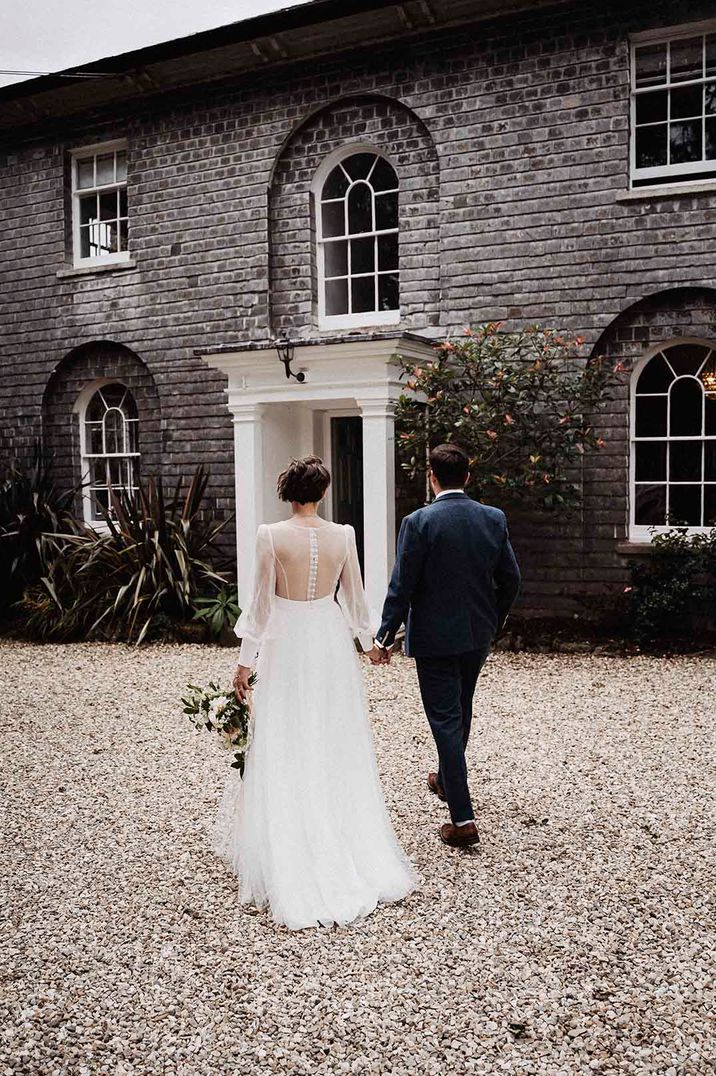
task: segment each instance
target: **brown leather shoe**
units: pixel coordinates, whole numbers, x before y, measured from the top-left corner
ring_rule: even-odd
[[[436,772],[431,772],[428,774],[427,783],[428,787],[442,802],[446,801],[446,797],[443,789],[438,780],[438,776]]]
[[[443,843],[453,847],[467,847],[479,843],[480,837],[475,823],[472,822],[467,825],[461,826],[457,826],[451,823],[444,823],[440,828],[440,836]]]

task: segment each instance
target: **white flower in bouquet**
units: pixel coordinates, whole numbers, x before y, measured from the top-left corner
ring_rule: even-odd
[[[210,683],[206,689],[191,684],[187,685],[189,694],[182,699],[184,712],[197,729],[205,728],[219,734],[222,748],[233,750],[234,754],[233,768],[238,768],[242,776],[250,740],[251,711],[249,702],[238,700],[232,689],[224,690],[214,683]],[[250,682],[252,688],[256,680],[254,675]]]

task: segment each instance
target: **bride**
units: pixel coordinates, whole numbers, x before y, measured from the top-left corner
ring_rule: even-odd
[[[234,629],[242,641],[234,685],[238,698],[247,696],[252,668],[256,670],[253,737],[242,782],[230,779],[221,801],[213,848],[240,878],[241,902],[270,908],[273,920],[292,929],[346,923],[370,913],[380,901],[395,902],[414,890],[418,878],[393,833],[377,771],[372,734],[366,710],[361,670],[353,639],[357,637],[364,652],[373,650],[371,619],[363,589],[353,528],[324,521],[316,512],[330,482],[329,472],[316,456],[293,461],[278,479],[278,494],[293,507],[291,519],[258,528],[253,596]]]

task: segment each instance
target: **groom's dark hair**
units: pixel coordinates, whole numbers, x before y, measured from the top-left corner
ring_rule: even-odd
[[[300,459],[292,458],[287,469],[278,476],[277,487],[278,495],[282,500],[304,504],[320,501],[331,481],[330,474],[320,458],[316,456],[308,456]]]
[[[459,445],[452,443],[442,443],[431,450],[429,460],[430,468],[442,488],[447,489],[464,487],[469,471],[469,459],[467,454]]]

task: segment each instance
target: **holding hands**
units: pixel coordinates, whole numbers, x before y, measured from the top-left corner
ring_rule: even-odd
[[[391,653],[391,649],[381,647],[374,643],[373,647],[368,653],[369,661],[374,665],[390,664]]]

